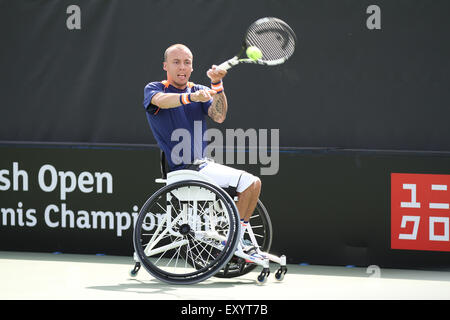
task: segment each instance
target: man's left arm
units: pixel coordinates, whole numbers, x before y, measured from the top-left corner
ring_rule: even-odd
[[[208,114],[211,119],[218,123],[222,123],[225,119],[227,114],[228,107],[227,100],[226,96],[223,90],[222,81],[228,71],[216,68],[214,64],[211,69],[208,70],[207,75],[211,80],[213,88],[211,89],[219,91],[213,98],[213,101],[211,105],[208,110]],[[215,83],[218,88],[214,88]]]

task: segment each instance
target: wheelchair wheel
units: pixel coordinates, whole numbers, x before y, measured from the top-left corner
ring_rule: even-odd
[[[268,213],[262,202],[259,199],[254,212],[251,217],[249,222],[255,237],[255,239],[261,251],[265,252],[269,252],[272,242],[272,224]],[[223,278],[230,278],[244,275],[248,273],[258,266],[253,263],[248,263],[235,256],[227,263],[221,271],[215,274],[216,277]],[[249,235],[248,231],[245,232],[244,239],[253,242]]]
[[[150,274],[161,281],[173,284],[191,284],[205,280],[221,270],[234,254],[239,239],[240,229],[239,215],[233,200],[221,189],[207,182],[190,180],[177,182],[163,187],[150,197],[142,207],[136,221],[133,239],[135,251],[141,263]]]

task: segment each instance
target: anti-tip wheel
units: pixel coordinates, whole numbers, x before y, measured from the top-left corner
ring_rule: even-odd
[[[286,266],[282,266],[276,271],[275,275],[275,279],[280,282],[284,279],[285,273],[286,275],[287,270]]]
[[[133,270],[132,269],[129,273],[130,276],[132,277],[136,277],[137,276],[137,272],[136,272]]]
[[[130,276],[132,277],[136,277],[138,272],[139,271],[141,266],[139,262],[136,262],[136,263],[134,267],[129,273]]]
[[[270,273],[270,270],[268,268],[264,268],[258,276],[256,281],[257,285],[262,285],[266,283]]]
[[[278,273],[278,271],[275,275],[275,279],[280,282],[283,281],[284,278],[284,274],[282,273]]]

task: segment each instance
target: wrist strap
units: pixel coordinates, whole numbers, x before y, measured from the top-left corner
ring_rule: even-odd
[[[217,92],[215,93],[220,93],[224,90],[223,83],[222,81],[218,81],[220,82],[212,83],[211,84],[211,89],[215,91]]]
[[[190,104],[192,102],[190,98],[190,94],[186,93],[180,95],[180,103],[183,105]]]

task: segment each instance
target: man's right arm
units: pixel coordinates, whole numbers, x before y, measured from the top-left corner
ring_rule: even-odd
[[[162,109],[174,108],[182,105],[181,101],[180,100],[180,94],[172,93],[165,93],[159,92],[154,95],[151,100],[151,104],[152,104]]]
[[[152,104],[162,109],[174,108],[182,105],[182,99],[181,94],[173,93],[165,93],[159,92],[154,95],[151,100],[151,104]],[[215,91],[211,90],[199,90],[189,95],[189,99],[193,102],[205,102],[210,100],[215,95]]]

